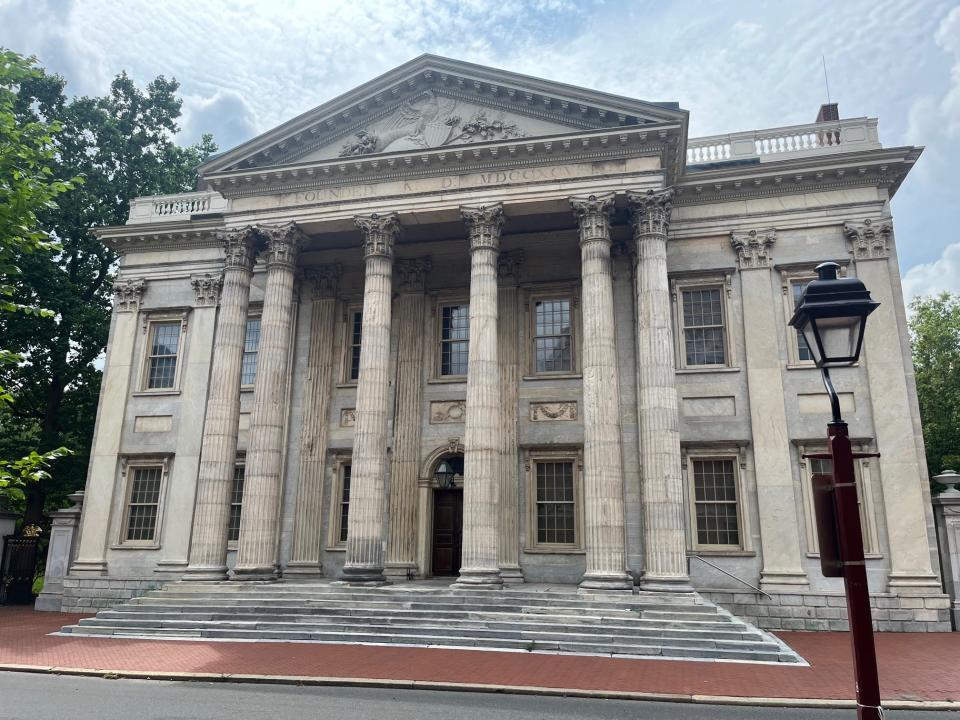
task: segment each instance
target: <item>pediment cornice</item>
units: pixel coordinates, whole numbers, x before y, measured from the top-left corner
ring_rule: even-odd
[[[672,103],[651,103],[425,54],[284,124],[210,160],[199,168],[202,176],[230,170],[273,167],[290,164],[322,147],[346,142],[396,111],[404,103],[409,103],[426,93],[521,117],[531,118],[575,131],[603,130],[655,124],[681,124],[685,133],[688,113]]]
[[[216,233],[223,228],[223,221],[187,221],[170,223],[171,222],[115,226],[96,228],[91,231],[99,240],[116,252],[121,255],[129,251],[162,249],[169,250],[221,247]]]

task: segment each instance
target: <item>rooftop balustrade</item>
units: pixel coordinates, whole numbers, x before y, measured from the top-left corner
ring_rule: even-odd
[[[140,224],[188,220],[195,215],[213,214],[225,211],[227,207],[227,200],[215,191],[202,191],[169,195],[137,197],[130,201],[130,212],[127,224]]]

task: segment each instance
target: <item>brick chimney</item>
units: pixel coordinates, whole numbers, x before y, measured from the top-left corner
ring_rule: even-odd
[[[839,121],[838,103],[830,103],[821,105],[815,122],[820,123],[834,121]]]

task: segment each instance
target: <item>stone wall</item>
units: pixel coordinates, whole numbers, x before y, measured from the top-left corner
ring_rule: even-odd
[[[67,578],[63,581],[64,591],[61,612],[74,613],[93,613],[97,610],[116,606],[133,598],[141,596],[152,590],[161,588],[168,581],[155,578],[104,578],[100,579],[88,578]]]
[[[772,594],[768,597],[755,592],[721,591],[705,592],[701,591],[701,595],[743,619],[767,630],[845,631],[849,629],[847,619],[846,600],[843,594],[833,593]],[[878,593],[870,596],[875,630],[901,632],[950,632],[949,599],[943,594],[912,596]]]

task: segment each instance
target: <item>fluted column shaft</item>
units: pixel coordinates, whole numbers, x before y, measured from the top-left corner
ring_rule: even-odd
[[[466,399],[464,501],[461,569],[457,584],[466,587],[486,587],[502,585],[498,562],[498,542],[499,536],[498,503],[500,484],[501,408],[497,326],[498,307],[497,288],[497,263],[500,232],[503,220],[502,205],[497,205],[477,208],[460,208],[469,232],[471,259],[469,352]]]
[[[383,552],[383,513],[385,505],[385,475],[387,464],[387,436],[390,389],[389,367],[391,319],[393,247],[400,228],[396,214],[359,216],[355,220],[362,233],[365,269],[362,331],[357,394],[346,556],[342,574],[344,580],[359,583],[385,583]]]
[[[256,240],[255,230],[249,228],[221,233],[219,238],[225,249],[225,264],[205,415],[188,567],[183,578],[193,580],[225,580],[227,573],[226,563],[230,501],[236,458],[240,409],[241,368]]]
[[[294,222],[284,226],[258,228],[266,240],[265,256],[267,273],[250,429],[250,443],[247,454],[243,502],[237,558],[233,577],[239,580],[276,578],[276,571],[284,429],[287,407],[287,391],[289,375],[289,350],[292,342],[294,311],[294,277],[296,260],[302,237],[301,232]]]
[[[583,372],[584,462],[586,570],[579,587],[590,590],[632,590],[633,580],[626,570],[622,437],[620,424],[619,381],[615,335],[609,215],[613,208],[614,198],[612,194],[570,199],[579,221],[582,273],[583,350],[582,355]]]
[[[639,413],[644,519],[644,572],[640,583],[644,589],[690,589],[687,567],[677,392],[675,382],[675,359],[666,258],[667,235],[673,191],[666,190],[661,192],[628,193],[638,257],[637,278],[637,322],[639,382]]]
[[[298,482],[292,547],[290,560],[284,571],[285,575],[317,575],[321,574],[320,555],[322,516],[322,497],[324,470],[327,447],[328,420],[334,361],[333,342],[336,312],[336,298],[341,267],[337,264],[320,266],[311,270],[306,277],[314,292],[311,308],[309,346],[302,418]]]
[[[389,579],[407,579],[417,573],[416,551],[418,504],[418,486],[422,397],[424,319],[426,303],[424,292],[426,276],[432,265],[429,257],[396,261],[399,296],[396,301],[398,333],[396,383],[397,393],[394,416],[394,446],[391,461],[389,504],[389,528],[385,572]]]

